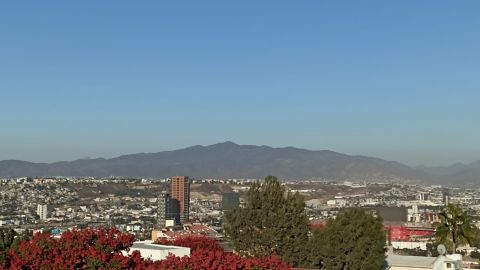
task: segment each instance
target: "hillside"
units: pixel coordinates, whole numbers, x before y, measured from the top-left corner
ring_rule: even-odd
[[[361,156],[351,156],[326,150],[314,151],[290,147],[282,148],[274,148],[266,146],[240,145],[230,142],[226,142],[207,146],[195,146],[177,150],[154,153],[145,153],[126,155],[110,159],[87,159],[68,162],[44,163],[34,163],[12,160],[0,161],[0,176],[4,177],[11,176],[96,176],[100,177],[109,176],[146,177],[168,177],[174,175],[187,175],[198,178],[262,178],[270,174],[276,175],[284,179],[296,179],[317,178],[340,179],[380,180],[391,179],[409,179],[424,180],[429,179],[428,174],[399,163],[387,161],[381,159]]]

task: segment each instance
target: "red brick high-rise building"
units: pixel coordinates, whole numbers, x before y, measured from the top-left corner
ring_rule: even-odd
[[[172,179],[171,193],[171,197],[176,214],[176,218],[175,219],[177,223],[179,222],[183,223],[188,222],[189,218],[189,214],[190,190],[190,182],[188,176],[173,176]]]

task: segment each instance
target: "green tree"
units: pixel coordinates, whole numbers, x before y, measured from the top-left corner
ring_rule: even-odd
[[[473,240],[470,244],[471,246],[479,248],[480,246],[480,229],[476,227],[475,228],[475,236]]]
[[[449,247],[451,252],[455,254],[458,245],[471,244],[475,240],[476,234],[476,229],[472,221],[471,217],[456,204],[450,204],[439,214],[440,218],[440,222],[436,222],[434,225],[436,229],[436,238],[442,243]]]
[[[308,219],[305,212],[305,207],[304,198],[297,193],[288,192],[274,176],[268,176],[263,183],[255,183],[248,192],[246,205],[242,208],[238,207],[227,213],[224,227],[225,235],[236,251],[244,255],[251,256],[262,256],[277,255],[290,262],[295,265],[303,265],[308,256],[306,255],[309,229],[308,224]]]
[[[6,252],[10,247],[18,245],[17,238],[19,237],[16,238],[17,235],[15,231],[11,228],[0,228],[0,266],[4,261],[6,256]]]
[[[1,228],[0,231],[0,251],[4,251],[10,248],[14,242],[16,234],[16,232],[11,228]]]
[[[311,251],[311,262],[312,266],[322,269],[335,270],[380,270],[384,266],[386,237],[381,218],[377,217],[360,209],[352,208],[343,211],[339,213],[336,219],[328,221],[327,225],[324,229],[316,230],[310,240],[309,247]]]
[[[33,232],[34,231],[26,229],[28,230],[25,230],[19,234],[16,234],[15,238],[11,246],[12,247],[17,247],[19,246],[21,242],[26,241],[30,241],[33,237]]]

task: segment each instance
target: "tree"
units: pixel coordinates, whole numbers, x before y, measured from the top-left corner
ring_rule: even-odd
[[[17,237],[16,239],[16,232],[11,228],[1,228],[0,231],[0,266],[5,261],[6,255],[6,251],[11,247],[19,243],[15,240],[19,238]]]
[[[321,269],[336,270],[363,270],[382,269],[385,258],[385,251],[386,237],[381,218],[377,217],[360,209],[352,208],[339,213],[336,219],[328,221],[327,225],[324,229],[315,231],[309,243],[309,248],[312,252],[311,257],[311,261],[312,265]]]
[[[470,244],[471,246],[479,248],[480,246],[480,229],[477,227],[475,227],[475,236],[473,240]]]
[[[449,246],[452,253],[456,253],[456,248],[461,244],[468,244],[472,243],[475,239],[476,235],[476,230],[474,225],[473,225],[471,217],[456,204],[450,204],[439,214],[440,218],[440,222],[436,222],[434,225],[436,229],[436,236],[439,241],[444,244],[448,247]]]
[[[470,253],[470,257],[478,260],[479,258],[480,260],[480,252],[478,251],[473,251]]]
[[[11,228],[1,228],[0,231],[0,251],[4,251],[8,249],[13,245],[16,235],[17,235],[15,231]]]
[[[305,205],[303,197],[296,193],[287,192],[284,186],[273,176],[268,176],[263,183],[255,183],[248,192],[246,205],[242,208],[238,207],[227,213],[224,228],[225,234],[235,251],[248,256],[266,256],[277,255],[295,265],[302,265],[307,257],[306,242],[307,244],[309,230],[307,217],[304,209]]]

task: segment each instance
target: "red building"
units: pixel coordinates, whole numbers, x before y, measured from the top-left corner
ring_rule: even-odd
[[[173,176],[172,179],[171,194],[172,202],[172,206],[176,215],[175,219],[177,223],[179,222],[181,223],[188,222],[189,218],[189,213],[190,191],[190,179],[186,176]]]
[[[395,225],[397,226],[385,226],[385,230],[388,232],[389,240],[392,241],[414,241],[418,238],[433,237],[436,231],[432,228],[416,227],[401,226]]]

